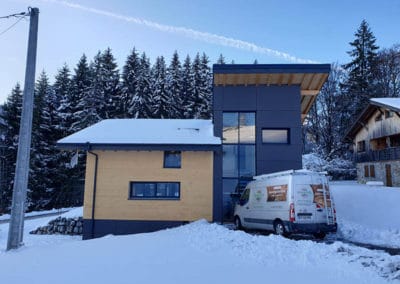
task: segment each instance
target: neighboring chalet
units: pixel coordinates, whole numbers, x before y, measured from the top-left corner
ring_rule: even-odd
[[[357,165],[357,173],[358,181],[364,183],[370,181],[381,181],[387,186],[400,186],[400,98],[373,98],[347,133],[345,136],[353,141],[354,158]]]
[[[231,193],[244,186],[254,175],[265,174],[278,171],[302,168],[302,123],[328,76],[330,69],[330,64],[222,64],[213,66],[213,121],[207,120],[119,119],[105,120],[58,141],[58,146],[63,149],[87,151],[84,205],[84,239],[111,234],[122,234],[153,231],[175,226],[201,218],[216,222],[228,221],[232,216]]]

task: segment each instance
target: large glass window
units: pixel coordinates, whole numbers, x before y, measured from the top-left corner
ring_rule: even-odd
[[[238,145],[223,145],[223,177],[233,177],[237,178],[238,176],[239,165],[239,160],[237,155],[238,151]]]
[[[180,199],[180,182],[130,182],[130,191],[129,198],[132,199]]]
[[[239,145],[239,177],[242,178],[246,178],[253,177],[255,174],[255,146],[253,145]]]
[[[239,113],[239,143],[255,143],[255,114],[253,113]]]
[[[238,119],[238,113],[223,113],[223,143],[238,143],[239,136]]]

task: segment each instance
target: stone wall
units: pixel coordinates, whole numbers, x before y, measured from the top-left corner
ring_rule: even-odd
[[[40,227],[30,232],[30,234],[53,234],[76,235],[82,235],[83,227],[83,218],[81,217],[69,218],[59,217],[49,222],[48,225]]]
[[[387,186],[386,171],[386,165],[390,165],[391,169],[392,187],[400,187],[400,161],[383,161],[379,162],[375,162],[357,163],[357,176],[358,182],[363,183],[370,181],[382,181],[386,187]],[[370,169],[373,165],[375,173],[375,177],[365,177],[365,166],[368,166],[370,176]]]

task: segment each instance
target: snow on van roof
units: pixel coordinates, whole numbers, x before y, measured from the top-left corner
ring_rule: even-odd
[[[213,135],[213,125],[211,120],[193,119],[108,119],[99,122],[93,125],[64,138],[58,141],[58,145],[73,144],[84,144],[88,143],[93,144],[175,144],[200,145],[217,145],[221,144],[221,139]]]
[[[318,172],[312,171],[305,169],[301,169],[297,170],[290,170],[277,172],[266,174],[255,176],[252,178],[256,180],[261,180],[266,178],[270,178],[270,177],[287,175],[294,174],[316,175],[325,175],[328,173],[326,172]]]

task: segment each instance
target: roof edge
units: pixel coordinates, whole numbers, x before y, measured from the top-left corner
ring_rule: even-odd
[[[331,64],[213,64],[213,74],[235,74],[268,73],[329,73],[331,69]]]
[[[176,150],[199,151],[215,151],[220,150],[221,144],[115,144],[95,143],[91,143],[57,143],[56,147],[62,150],[124,150],[155,150],[153,151],[162,150]]]

